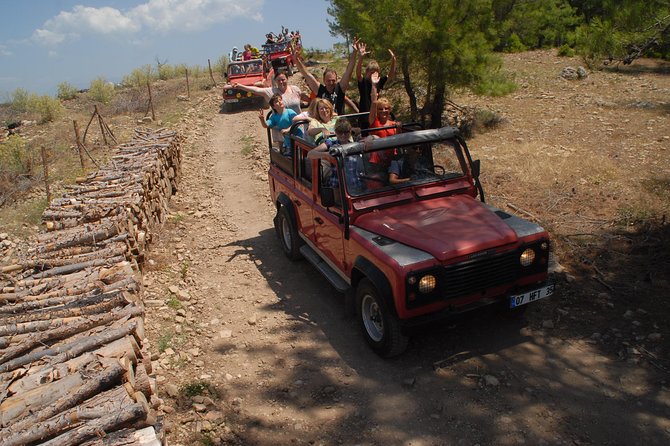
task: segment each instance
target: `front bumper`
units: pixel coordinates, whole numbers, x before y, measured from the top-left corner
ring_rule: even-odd
[[[509,310],[511,307],[509,298],[534,292],[549,286],[552,287],[552,293],[555,288],[555,282],[547,280],[541,282],[519,287],[514,287],[507,292],[493,297],[485,297],[471,302],[461,306],[449,305],[438,311],[431,312],[423,315],[401,320],[401,325],[405,328],[409,328],[442,320],[447,320],[459,315],[487,307],[495,307],[501,310]]]

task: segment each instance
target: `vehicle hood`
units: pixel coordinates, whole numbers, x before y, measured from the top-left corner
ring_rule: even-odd
[[[263,80],[263,75],[254,74],[253,75],[241,76],[229,76],[229,80],[230,82],[234,81],[242,85],[248,86],[252,86],[257,82]],[[228,88],[232,88],[231,84],[227,84]]]
[[[482,203],[467,195],[459,195],[415,202],[384,209],[376,209],[357,218],[353,224],[358,227],[415,248],[429,253],[440,261],[463,256],[516,242],[518,237],[513,229]]]

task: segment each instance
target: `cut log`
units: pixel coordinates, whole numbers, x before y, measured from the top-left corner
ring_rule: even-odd
[[[146,428],[137,430],[133,429],[123,429],[109,434],[103,437],[87,441],[80,446],[164,446],[153,427],[148,427]]]
[[[119,386],[107,391],[103,392],[85,401],[80,405],[66,411],[58,414],[23,431],[10,436],[3,441],[3,445],[10,446],[16,446],[29,444],[44,439],[53,437],[74,426],[80,425],[81,421],[104,417],[115,410],[119,407],[123,407],[134,403],[134,399],[127,393],[123,387]]]
[[[2,412],[2,426],[7,426],[9,421],[21,417],[22,419],[12,422],[11,426],[0,433],[0,443],[7,436],[25,429],[37,423],[41,422],[77,405],[83,401],[90,398],[119,383],[124,370],[120,363],[116,362],[111,364],[106,368],[92,376],[88,376],[84,382],[77,386],[66,386],[66,382],[62,380],[49,385],[55,390],[60,385],[58,398],[52,400],[49,405],[42,405],[43,408],[28,415],[24,412],[17,413],[16,406],[24,410],[30,406],[30,402],[26,402],[26,398],[6,400],[1,406],[7,406]],[[68,383],[76,383],[77,379],[76,375],[70,375]]]
[[[131,422],[144,419],[147,414],[146,408],[142,404],[136,403],[120,410],[116,413],[85,423],[81,426],[44,443],[43,446],[53,446],[74,445],[97,436],[102,432],[106,432],[116,430]]]
[[[67,361],[61,363],[49,364],[45,366],[33,366],[27,371],[26,375],[12,382],[8,387],[10,394],[19,394],[74,373],[78,370],[84,368],[88,364],[101,358],[118,359],[126,358],[131,364],[138,364],[142,354],[133,336],[126,336],[90,352],[81,355]],[[142,380],[139,385],[143,385]],[[139,376],[143,379],[143,375]]]
[[[143,309],[136,307],[130,306],[117,311],[103,315],[95,315],[80,323],[62,327],[35,335],[30,342],[25,342],[18,346],[6,350],[0,359],[0,372],[7,372],[37,360],[45,356],[50,356],[66,354],[71,357],[93,349],[107,342],[113,341],[132,332],[136,329],[136,323],[129,323],[125,326],[96,335],[71,343],[67,343],[56,347],[34,350],[27,354],[23,354],[34,347],[57,339],[61,339],[107,323],[125,315],[143,315]],[[24,355],[17,358],[20,354]]]

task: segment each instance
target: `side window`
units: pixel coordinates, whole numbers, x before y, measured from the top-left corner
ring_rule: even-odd
[[[301,182],[306,186],[311,188],[312,182],[312,164],[311,160],[307,158],[307,154],[310,148],[296,144],[298,150],[297,151],[299,155],[299,174]]]
[[[341,187],[337,173],[337,167],[328,161],[321,159],[319,165],[319,189],[321,204],[325,207],[334,207],[341,208]]]

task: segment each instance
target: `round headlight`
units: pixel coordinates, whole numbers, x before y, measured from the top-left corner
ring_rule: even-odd
[[[435,276],[429,274],[422,277],[419,281],[418,288],[421,293],[428,293],[434,290],[436,286],[436,280]]]
[[[252,93],[251,92],[247,92],[247,97],[251,97],[252,95]]]
[[[233,95],[234,91],[232,89],[228,89],[230,90],[227,90],[227,94],[229,95]]]
[[[529,266],[534,263],[535,257],[535,252],[533,249],[529,248],[525,250],[524,250],[520,257],[520,262],[522,266],[527,267],[525,266]]]
[[[236,98],[240,99],[239,98],[241,97],[241,93],[239,91],[236,95]]]

